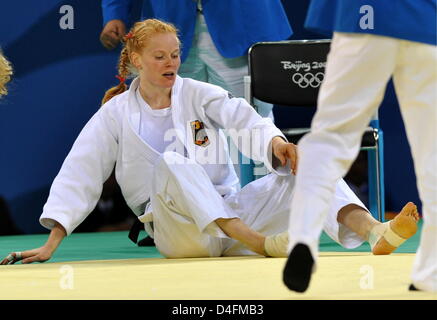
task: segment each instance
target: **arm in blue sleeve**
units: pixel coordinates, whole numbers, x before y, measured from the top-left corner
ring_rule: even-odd
[[[132,0],[102,0],[101,5],[102,5],[103,23],[104,27],[108,21],[116,19],[122,20],[126,25],[128,25],[130,13],[132,8]]]

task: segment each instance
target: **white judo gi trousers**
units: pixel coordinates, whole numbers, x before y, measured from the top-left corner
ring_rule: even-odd
[[[205,257],[245,255],[256,255],[242,244],[226,236],[214,221],[219,218],[229,218],[238,217],[251,228],[267,236],[283,232],[287,230],[291,200],[294,183],[294,175],[280,176],[273,173],[252,182],[236,193],[223,197],[216,190],[204,169],[198,164],[174,152],[165,152],[155,163],[150,213],[146,211],[145,216],[153,216],[153,237],[157,248],[161,254],[168,258]],[[343,180],[339,180],[325,226],[326,233],[334,240],[347,248],[355,248],[363,243],[363,239],[347,228],[337,222],[337,213],[343,207],[352,203],[365,208],[363,203],[359,200]],[[150,224],[146,223],[146,231],[151,232]]]
[[[299,167],[296,179],[295,195],[292,203],[289,227],[290,239],[289,247],[290,251],[299,242],[309,245],[315,261],[318,254],[318,240],[330,209],[330,200],[334,192],[336,179],[344,176],[358,153],[362,135],[370,120],[382,101],[387,83],[392,76],[412,153],[419,192],[423,207],[422,211],[424,223],[419,247],[413,268],[412,281],[417,288],[429,291],[437,291],[437,106],[436,101],[437,85],[437,52],[435,46],[387,37],[363,34],[334,33],[331,49],[328,57],[325,78],[319,93],[318,109],[312,123],[311,133],[304,137],[299,144]]]

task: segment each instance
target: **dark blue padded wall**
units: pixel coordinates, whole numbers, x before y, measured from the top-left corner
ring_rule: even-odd
[[[117,56],[117,52],[108,52],[99,44],[99,36],[102,26],[100,1],[78,1],[41,0],[42,1],[9,1],[4,3],[0,12],[0,45],[14,66],[15,76],[9,87],[10,94],[0,102],[0,193],[8,202],[15,222],[23,232],[30,233],[45,231],[37,222],[47,196],[52,181],[80,130],[98,108],[104,91],[118,82],[115,78]],[[73,10],[73,20],[66,21],[72,29],[61,29],[60,22],[67,12],[59,9],[66,4],[70,5]]]
[[[38,219],[48,195],[50,186],[80,130],[99,107],[101,99],[106,89],[116,84],[115,74],[118,51],[107,52],[100,44],[99,35],[102,28],[100,1],[27,0],[23,1],[4,1],[0,14],[0,45],[15,67],[15,77],[9,88],[10,93],[0,103],[0,194],[9,204],[13,220],[24,233],[47,232],[39,224]],[[386,180],[387,210],[399,210],[407,200],[418,201],[411,158],[393,89],[389,88],[381,110],[381,123],[385,132]],[[319,38],[316,34],[308,33],[303,27],[308,1],[282,0],[295,32],[292,39]],[[278,105],[276,110],[278,125],[287,125],[281,122],[289,121],[294,125],[307,121],[312,115],[296,113],[292,115]],[[59,22],[66,14],[59,11],[64,4],[74,9],[73,22],[74,29],[62,29]]]

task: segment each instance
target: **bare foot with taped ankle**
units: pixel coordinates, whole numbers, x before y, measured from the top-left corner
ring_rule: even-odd
[[[370,231],[369,237],[369,241],[374,255],[387,255],[391,253],[404,242],[411,237],[417,232],[417,223],[419,219],[419,215],[415,204],[411,202],[408,202],[394,219],[388,222],[379,224]]]

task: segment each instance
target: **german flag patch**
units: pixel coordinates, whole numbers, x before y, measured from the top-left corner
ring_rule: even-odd
[[[192,131],[194,143],[196,145],[204,147],[208,146],[210,142],[205,130],[203,122],[199,121],[200,120],[196,120],[191,122],[190,123],[190,124]]]

